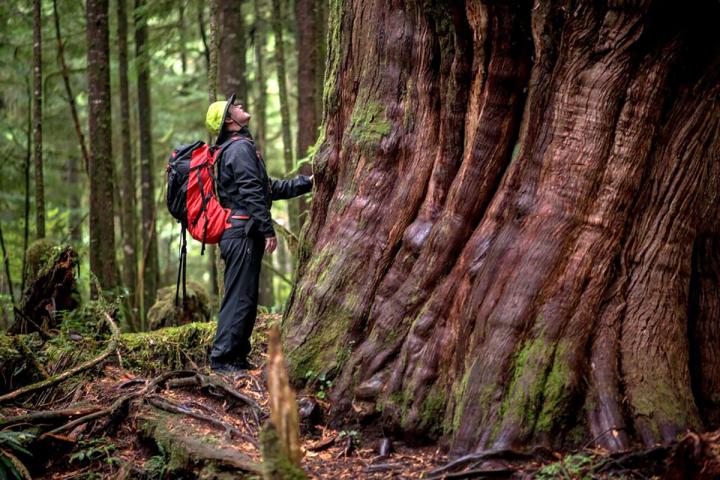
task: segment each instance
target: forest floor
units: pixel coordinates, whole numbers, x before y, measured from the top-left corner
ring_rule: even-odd
[[[274,316],[261,316],[256,327],[253,359],[258,369],[233,375],[217,375],[199,365],[198,357],[186,356],[188,370],[168,370],[163,367],[149,375],[139,375],[130,368],[129,358],[111,357],[100,369],[49,397],[35,396],[33,402],[0,409],[0,434],[9,428],[7,419],[41,411],[64,412],[61,417],[46,421],[58,430],[48,433],[47,425],[32,444],[32,457],[21,457],[34,479],[94,479],[261,478],[261,427],[269,413],[266,374],[268,322],[279,320]],[[693,460],[680,466],[679,477],[673,474],[671,459],[679,447],[661,447],[612,455],[599,450],[562,453],[541,449],[529,453],[502,451],[450,460],[438,445],[419,446],[382,438],[382,430],[366,426],[330,428],[325,415],[330,406],[322,390],[298,395],[301,423],[301,439],[304,455],[302,466],[309,477],[323,479],[440,478],[710,478],[687,473],[716,470],[720,456],[719,435],[709,439],[696,436],[684,441],[688,451],[708,453],[710,464]],[[76,421],[86,415],[99,415],[91,421]],[[39,425],[37,419],[26,419],[34,429]],[[16,430],[22,423],[11,422]]]

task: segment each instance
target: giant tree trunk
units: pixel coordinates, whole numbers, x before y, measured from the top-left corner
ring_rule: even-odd
[[[359,0],[338,1],[331,13],[323,138],[314,160],[316,190],[300,260],[299,273],[283,328],[293,378],[301,381],[308,371],[336,374],[336,418],[360,416],[406,432],[445,437],[454,452],[571,442],[571,431],[610,449],[670,440],[685,429],[715,428],[719,420],[720,349],[718,267],[720,144],[720,63],[710,18],[718,18],[718,6],[669,7],[663,2],[466,2],[418,2],[362,4]]]
[[[90,163],[89,167],[90,189],[90,269],[97,277],[103,289],[113,289],[117,284],[117,268],[114,237],[113,172],[111,145],[111,114],[108,10],[108,0],[88,0],[86,4],[87,36],[87,74],[88,86]]]
[[[136,0],[135,7],[135,37],[138,105],[138,118],[140,146],[141,213],[143,254],[140,264],[142,268],[142,289],[143,321],[146,321],[147,313],[155,302],[159,278],[159,265],[156,226],[156,208],[155,204],[153,154],[152,149],[151,95],[150,90],[149,64],[150,54],[147,50],[146,40],[147,30],[146,23],[145,0]]]
[[[138,312],[138,302],[136,289],[138,272],[137,267],[137,237],[136,212],[135,166],[130,133],[130,103],[128,73],[127,31],[127,15],[126,0],[117,0],[117,4],[118,72],[120,101],[121,141],[121,158],[120,167],[122,173],[119,177],[120,188],[122,199],[120,203],[121,215],[123,266],[123,282],[128,291],[129,309],[129,322],[135,331]]]
[[[34,160],[35,176],[36,228],[36,238],[45,238],[45,205],[42,148],[43,150],[42,133],[42,33],[41,0],[33,0],[33,115]]]

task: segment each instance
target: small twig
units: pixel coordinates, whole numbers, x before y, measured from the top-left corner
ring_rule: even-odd
[[[97,365],[106,359],[117,348],[120,332],[117,326],[111,317],[105,312],[104,319],[108,324],[112,333],[111,337],[105,350],[98,356],[76,367],[37,383],[26,386],[4,395],[0,396],[0,403],[7,402],[25,394],[37,391],[60,383],[76,375]]]

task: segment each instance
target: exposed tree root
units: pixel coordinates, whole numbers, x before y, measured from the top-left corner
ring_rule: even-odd
[[[94,407],[82,407],[43,411],[34,412],[23,415],[19,415],[0,419],[0,426],[4,429],[14,425],[42,423],[52,423],[61,420],[65,420],[88,415],[98,412],[102,408],[93,406]]]

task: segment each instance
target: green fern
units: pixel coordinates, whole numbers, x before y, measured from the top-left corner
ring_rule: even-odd
[[[31,452],[26,449],[26,444],[35,439],[34,435],[21,431],[0,431],[0,479],[5,479],[14,478],[18,480],[33,480],[27,468],[18,457],[18,454],[32,458]]]

